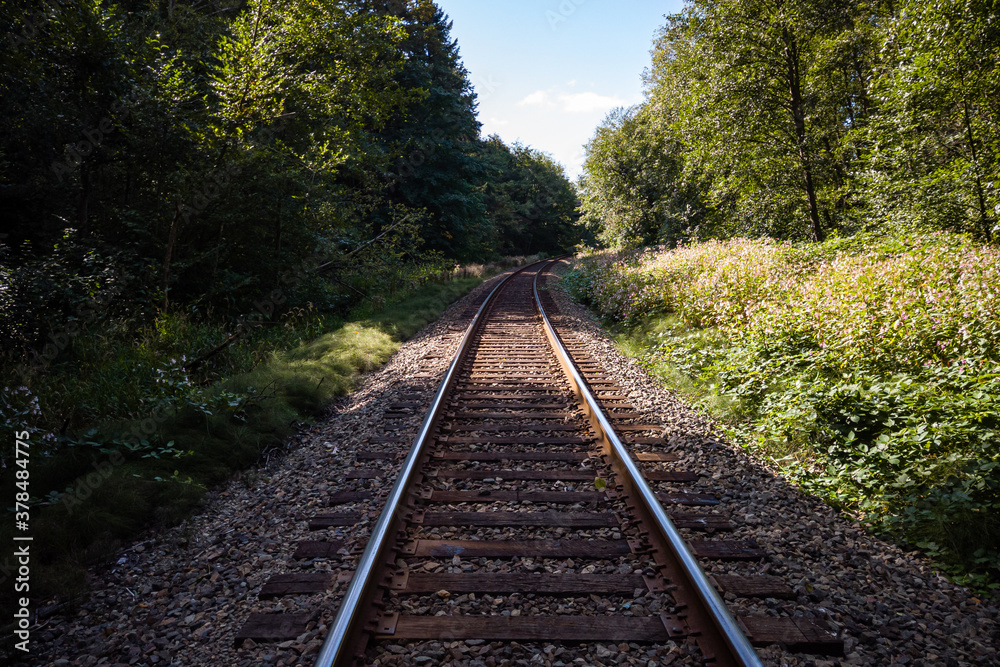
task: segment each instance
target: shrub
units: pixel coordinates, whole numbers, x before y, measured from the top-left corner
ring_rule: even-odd
[[[966,577],[1000,579],[1000,521],[985,519],[1000,508],[1000,449],[997,445],[1000,398],[1000,251],[955,234],[932,233],[901,238],[868,235],[802,246],[765,240],[712,241],[671,250],[648,250],[627,255],[595,255],[581,260],[569,283],[603,315],[643,334],[644,352],[651,364],[675,367],[694,380],[703,398],[713,393],[746,419],[730,421],[738,441],[766,456],[803,487],[861,515],[870,524],[906,538]],[[650,318],[669,318],[673,325],[651,334]]]

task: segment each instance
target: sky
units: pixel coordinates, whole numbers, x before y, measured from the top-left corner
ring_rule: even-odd
[[[611,109],[642,102],[642,71],[650,65],[650,48],[664,15],[681,10],[681,0],[435,0],[453,22],[452,37],[457,40],[462,59],[478,95],[483,137],[496,133],[508,144],[517,141],[546,152],[563,165],[573,181],[579,176],[584,158],[584,146]]]

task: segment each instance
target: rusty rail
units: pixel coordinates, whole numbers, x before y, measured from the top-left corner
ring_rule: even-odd
[[[350,641],[367,618],[368,610],[367,606],[380,584],[374,577],[400,525],[403,503],[411,487],[428,439],[440,417],[446,396],[454,383],[461,363],[471,342],[482,323],[484,313],[509,280],[529,267],[523,267],[502,280],[484,301],[469,326],[450,365],[402,467],[364,552],[315,663],[316,667],[330,667],[348,663],[352,658]]]
[[[563,344],[544,308],[538,289],[539,272],[536,276],[533,287],[535,302],[544,323],[546,335],[589,418],[622,483],[626,485],[632,498],[640,503],[647,520],[659,529],[660,534],[651,537],[665,542],[663,551],[671,561],[671,570],[682,576],[699,603],[698,607],[690,606],[691,613],[697,614],[700,630],[699,642],[704,652],[711,651],[721,640],[730,652],[731,662],[715,655],[720,664],[733,664],[749,667],[762,666],[762,662],[693,555],[689,551],[683,538],[646,481],[591,391],[573,363],[572,357]],[[716,636],[706,638],[705,633]]]
[[[636,462],[680,460],[675,454],[659,451],[630,451],[624,443],[657,446],[662,440],[635,435],[652,430],[622,393],[570,331],[558,333],[539,290],[540,268],[533,279],[510,280],[525,270],[556,262],[551,259],[514,272],[493,289],[472,318],[405,458],[316,661],[316,667],[350,664],[363,653],[368,639],[466,637],[519,640],[614,641],[662,642],[693,637],[704,661],[717,667],[762,665],[747,636],[757,645],[780,643],[806,650],[827,650],[825,631],[797,618],[732,617],[716,590],[724,576],[710,581],[693,555],[761,559],[765,552],[740,542],[704,540],[687,543],[678,528],[711,531],[733,529],[725,517],[666,512],[662,503],[716,504],[720,501],[699,493],[655,493]],[[425,595],[449,588],[469,592],[532,592],[567,595],[597,591],[626,594],[645,586],[652,595],[669,593],[671,612],[648,616],[429,616],[386,610],[384,596],[391,590],[403,595]],[[411,570],[410,560],[395,567],[396,558],[432,559],[457,553],[469,558],[511,557],[604,559],[629,557],[647,569],[615,574],[560,573],[526,578],[523,573],[428,574]],[[604,492],[495,486],[476,491],[417,487],[442,472],[457,480],[575,480],[574,484],[594,479],[593,470],[518,466],[455,468],[425,472],[423,462],[433,459],[442,462],[585,461],[600,444],[600,466],[617,481]],[[422,532],[424,526],[561,526],[586,529],[619,526],[639,539],[622,540],[620,536],[561,540],[537,539],[530,530],[504,540],[437,540]],[[432,504],[591,503],[592,512],[540,511],[434,511],[426,508]],[[741,584],[752,595],[781,596],[792,592],[765,577]],[[651,469],[646,474],[651,481],[697,481],[697,472]],[[504,310],[488,313],[509,285]],[[597,503],[613,502],[620,508],[595,511]],[[328,516],[338,526],[343,516]],[[732,591],[734,576],[723,587]]]

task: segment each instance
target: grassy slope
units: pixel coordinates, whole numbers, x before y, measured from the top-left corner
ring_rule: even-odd
[[[207,488],[254,464],[264,449],[279,444],[301,423],[317,416],[332,398],[348,393],[365,373],[384,364],[404,341],[438,318],[446,307],[481,283],[482,278],[471,277],[425,285],[403,299],[375,312],[361,310],[348,322],[289,349],[273,352],[253,369],[205,387],[189,384],[187,376],[166,374],[174,391],[170,399],[152,408],[145,419],[105,424],[86,441],[81,441],[38,471],[37,480],[70,478],[66,491],[32,512],[33,555],[32,592],[34,599],[82,591],[84,566],[112,555],[123,542],[148,526],[174,523],[193,511]],[[0,539],[10,544],[10,526],[2,527]],[[75,477],[81,469],[90,474]]]

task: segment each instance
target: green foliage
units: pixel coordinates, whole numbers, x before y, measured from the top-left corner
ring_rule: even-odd
[[[614,248],[657,243],[674,244],[679,238],[690,235],[702,220],[702,208],[697,191],[683,176],[682,145],[659,123],[650,105],[629,110],[618,110],[610,114],[586,148],[585,174],[582,180],[582,207],[585,222],[590,229],[597,231],[602,242]]]
[[[677,151],[688,179],[699,186],[716,228],[731,233],[823,238],[826,228],[843,224],[846,202],[843,178],[856,151],[849,141],[849,130],[864,122],[865,77],[868,69],[865,33],[857,31],[855,21],[865,14],[864,3],[798,1],[781,3],[694,0],[679,14],[670,16],[654,47],[653,67],[647,79],[648,111],[683,148]]]
[[[255,310],[262,297],[280,289],[283,301],[267,309],[271,315],[310,304],[343,314],[365,298],[392,298],[421,267],[455,260],[484,261],[508,252],[558,251],[577,242],[573,189],[557,167],[529,149],[510,149],[480,140],[474,95],[444,13],[430,0],[399,2],[272,0],[160,3],[143,0],[131,4],[6,2],[0,5],[0,22],[13,27],[9,47],[0,52],[0,183],[9,235],[0,240],[0,333],[6,349],[43,347],[52,322],[86,309],[97,296],[105,297],[95,319],[125,316],[147,323],[161,310],[194,308],[207,316],[235,318]],[[486,194],[500,169],[489,151],[510,154],[502,178],[522,184],[508,192]],[[518,209],[530,217],[515,224],[487,213],[486,200],[501,209]]]
[[[905,227],[917,225],[971,231],[986,239],[996,238],[1000,210],[1000,192],[997,178],[1000,173],[1000,127],[995,102],[1000,93],[1000,28],[996,3],[991,0],[950,0],[935,3],[905,2],[894,20],[883,29],[885,74],[877,79],[872,91],[882,110],[866,138],[872,145],[865,177],[874,219]]]
[[[982,240],[994,240],[1000,219],[1000,122],[995,101],[1000,97],[1000,28],[995,0],[904,1],[794,0],[777,3],[754,0],[688,0],[682,12],[668,16],[653,46],[652,66],[646,75],[646,100],[634,109],[613,111],[589,144],[583,184],[587,222],[607,246],[621,248],[691,237],[765,236],[798,240],[888,226],[901,231],[920,229],[971,231]]]
[[[60,569],[75,571],[114,552],[119,542],[152,525],[170,525],[195,508],[205,490],[258,461],[265,450],[281,444],[296,426],[319,415],[333,398],[352,390],[364,374],[384,364],[406,339],[437,318],[447,306],[482,282],[477,276],[449,279],[451,272],[397,297],[383,309],[362,308],[347,322],[308,310],[289,315],[280,326],[259,328],[192,371],[192,350],[213,349],[229,332],[174,315],[160,317],[136,342],[125,329],[120,337],[81,335],[74,342],[81,365],[56,364],[28,381],[33,388],[0,385],[0,431],[3,435],[4,484],[12,486],[13,431],[28,430],[32,444],[32,485],[35,534],[39,544],[39,582],[60,580],[52,574]],[[57,593],[41,584],[40,595]],[[88,396],[101,396],[98,406]]]
[[[570,248],[580,240],[583,231],[578,224],[577,197],[561,166],[544,153],[519,144],[508,147],[495,135],[482,142],[482,156],[488,176],[485,187],[486,201],[495,234],[491,241],[491,249],[504,255],[548,253],[559,254]]]
[[[397,20],[405,35],[400,47],[404,63],[392,79],[396,86],[414,93],[414,100],[399,112],[388,115],[385,126],[376,139],[386,158],[380,174],[373,174],[372,185],[360,193],[370,207],[376,233],[392,218],[391,211],[398,210],[421,215],[420,236],[429,248],[452,258],[468,261],[484,257],[489,252],[488,241],[491,231],[481,190],[481,169],[476,156],[479,145],[479,123],[475,115],[475,95],[467,73],[459,58],[457,45],[450,35],[451,25],[444,13],[431,0],[407,0],[403,2],[382,0],[370,3],[377,13]]]
[[[13,431],[28,430],[34,444],[32,479],[39,542],[47,544],[37,581],[77,587],[80,578],[52,576],[64,563],[72,573],[150,524],[168,523],[190,511],[205,489],[249,465],[393,353],[396,347],[482,278],[490,265],[458,266],[455,260],[490,261],[505,253],[557,252],[579,242],[575,192],[557,164],[535,150],[480,139],[475,96],[443,13],[431,0],[216,0],[36,2],[0,1],[0,195],[5,225],[0,240],[0,455],[9,474]]]
[[[428,284],[408,294],[405,299],[390,303],[380,311],[372,314],[364,319],[373,326],[388,333],[397,339],[405,340],[411,337],[427,324],[435,320],[446,307],[482,282],[482,277],[470,277],[460,277],[440,283]]]
[[[591,256],[582,261],[570,282],[600,313],[625,325],[624,346],[638,353],[667,380],[695,396],[728,423],[737,440],[771,460],[801,486],[930,552],[951,571],[982,585],[1000,578],[1000,525],[992,518],[1000,502],[1000,454],[995,445],[1000,429],[1000,292],[1000,253],[956,235],[935,233],[896,238],[872,235],[803,246],[743,239],[686,246],[673,251]]]
[[[156,3],[138,2],[130,6],[55,3],[19,17],[31,25],[30,35],[2,55],[3,118],[7,126],[0,149],[0,176],[10,221],[10,262],[47,280],[52,249],[70,228],[77,244],[111,261],[108,270],[135,278],[123,295],[132,310],[196,301],[219,310],[246,311],[261,291],[273,289],[279,273],[312,253],[335,254],[346,229],[362,238],[368,233],[348,209],[338,215],[326,203],[344,195],[339,179],[345,161],[364,150],[362,139],[382,126],[387,112],[406,103],[413,92],[401,91],[388,80],[402,64],[398,23],[340,2],[320,3],[263,0],[249,3],[171,3],[167,13]],[[76,266],[61,262],[58,269],[72,275]],[[22,59],[32,63],[23,77]]]

